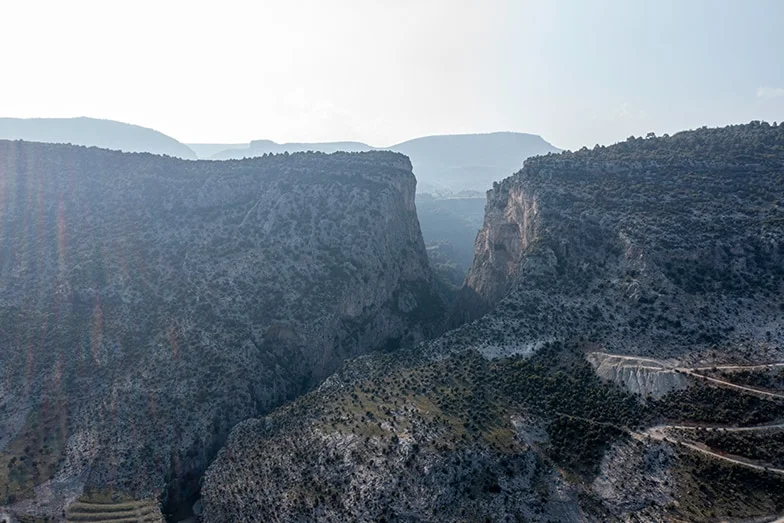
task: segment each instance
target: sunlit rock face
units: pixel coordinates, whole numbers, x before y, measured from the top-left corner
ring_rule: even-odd
[[[539,224],[537,199],[534,194],[527,193],[525,186],[509,187],[508,183],[494,184],[493,189],[487,192],[484,225],[477,236],[475,244],[475,257],[461,293],[460,305],[461,318],[457,322],[479,316],[488,310],[506,294],[516,280],[522,267],[523,256],[536,236]]]
[[[407,157],[389,152],[281,155],[242,161],[194,162],[144,154],[127,154],[92,148],[0,141],[0,465],[18,470],[17,480],[0,482],[0,505],[36,507],[34,486],[49,482],[51,491],[73,499],[85,489],[112,489],[136,498],[188,496],[197,490],[198,478],[235,422],[263,413],[318,383],[345,359],[376,349],[390,349],[419,341],[440,329],[442,306],[434,290],[414,206],[415,180]]]
[[[594,352],[587,355],[587,359],[593,366],[599,376],[606,380],[614,382],[626,388],[631,392],[646,397],[660,398],[669,392],[686,388],[689,384],[687,376],[679,372],[672,366],[665,365],[660,362],[643,358],[614,356],[599,352]]]

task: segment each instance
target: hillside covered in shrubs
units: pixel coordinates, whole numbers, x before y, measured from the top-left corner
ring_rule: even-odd
[[[664,427],[687,423],[733,427],[780,421],[784,415],[784,400],[684,374],[684,386],[653,399],[598,377],[585,357],[597,350],[659,359],[654,369],[784,359],[782,317],[784,159],[784,127],[755,122],[747,125],[684,132],[670,137],[637,138],[612,146],[529,159],[521,171],[493,187],[471,272],[457,314],[478,319],[414,349],[390,355],[365,356],[349,363],[316,390],[271,415],[239,424],[207,473],[202,491],[206,521],[247,520],[255,513],[270,521],[612,521],[710,520],[777,515],[783,510],[779,476],[760,465],[731,464],[683,436],[669,436]],[[735,441],[713,438],[718,451],[751,445],[751,435]],[[781,446],[770,438],[757,456],[768,457]],[[757,379],[774,388],[777,378],[764,369]]]
[[[346,359],[374,350],[389,350],[416,343],[440,331],[444,310],[434,288],[414,204],[416,182],[407,157],[389,152],[275,155],[242,161],[196,162],[146,154],[130,154],[76,146],[0,141],[0,448],[0,503],[21,514],[52,517],[80,495],[160,500],[167,507],[185,503],[198,492],[200,475],[238,421],[265,413],[318,384]]]

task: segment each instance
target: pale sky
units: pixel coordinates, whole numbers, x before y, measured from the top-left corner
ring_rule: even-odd
[[[381,147],[422,135],[510,130],[539,134],[556,146],[573,149],[624,140],[627,136],[758,120],[784,121],[784,0],[423,0],[93,1],[0,0],[0,116],[23,117],[87,116],[117,120],[154,128],[185,142],[310,141],[359,140]]]

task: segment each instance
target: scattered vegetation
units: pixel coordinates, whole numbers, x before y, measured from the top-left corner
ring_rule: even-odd
[[[31,496],[35,486],[52,478],[55,474],[63,456],[68,433],[67,421],[68,411],[65,401],[61,398],[51,401],[30,412],[25,423],[20,432],[0,453],[0,505],[10,504]]]
[[[403,347],[441,331],[444,307],[435,290],[414,208],[415,179],[408,158],[392,152],[282,154],[240,161],[189,162],[167,157],[55,144],[0,141],[0,176],[10,184],[3,206],[5,226],[0,227],[0,241],[4,246],[0,280],[0,419],[11,421],[0,426],[0,505],[26,497],[54,474],[67,485],[85,471],[88,487],[112,486],[136,498],[162,497],[185,500],[198,493],[200,476],[238,422],[264,414],[317,385],[346,359],[377,349]],[[59,466],[66,437],[76,436],[81,447]],[[58,408],[47,410],[48,397],[58,397]]]
[[[701,431],[697,437],[713,450],[747,458],[779,468],[784,468],[784,430],[778,429],[748,432]]]
[[[571,505],[603,515],[612,503],[593,488],[602,459],[613,444],[656,424],[687,422],[736,426],[784,419],[784,403],[698,381],[690,388],[645,401],[598,379],[583,357],[582,348],[601,346],[603,351],[668,358],[733,346],[777,345],[784,337],[781,324],[784,240],[781,200],[784,183],[784,126],[753,122],[747,125],[691,131],[663,137],[631,138],[621,144],[529,159],[521,171],[496,185],[488,195],[487,209],[493,213],[492,238],[471,275],[475,285],[457,297],[459,318],[473,317],[493,306],[492,311],[417,349],[356,360],[319,390],[264,419],[241,425],[204,480],[205,507],[213,516],[264,511],[272,519],[394,520],[412,516],[433,521],[478,520],[488,514],[502,514],[509,520],[578,520],[580,515],[564,515],[548,503],[557,485],[563,496],[579,492]],[[667,452],[644,454],[642,470],[606,470],[608,490],[624,490],[623,474],[639,478],[650,466],[658,475],[633,482],[655,492],[646,497],[655,517],[665,514],[697,521],[781,513],[781,478],[725,464],[643,436],[620,446],[633,454],[659,445]],[[629,515],[637,508],[611,507]]]
[[[691,521],[710,521],[747,518],[780,514],[784,511],[784,478],[778,475],[757,471],[744,466],[730,464],[706,457],[694,451],[683,449],[679,451],[679,465],[676,470],[676,478],[679,488],[678,511]]]
[[[659,400],[652,400],[653,411],[665,420],[736,426],[756,425],[784,419],[784,401],[772,399],[764,399],[757,396],[725,388],[710,385],[703,382],[696,382],[687,389],[671,392]]]
[[[737,384],[765,390],[778,391],[784,391],[784,367],[779,366],[774,368],[759,370],[739,370],[725,371],[719,370],[706,373],[708,374]]]

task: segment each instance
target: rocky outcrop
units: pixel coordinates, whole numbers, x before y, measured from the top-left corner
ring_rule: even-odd
[[[425,435],[417,431],[402,436],[394,443],[377,437],[335,433],[303,431],[299,453],[293,450],[277,428],[266,426],[266,420],[245,423],[234,432],[229,450],[221,456],[222,463],[232,463],[239,468],[246,462],[250,468],[244,470],[260,488],[247,496],[230,487],[219,490],[212,485],[225,479],[218,468],[210,472],[206,511],[203,516],[206,521],[241,521],[262,520],[267,522],[314,521],[343,521],[372,522],[384,520],[430,522],[467,520],[482,521],[488,513],[503,521],[523,517],[528,520],[539,520],[538,515],[544,511],[566,522],[584,521],[573,489],[568,488],[562,478],[548,470],[533,450],[522,448],[504,461],[509,473],[501,476],[497,475],[496,456],[483,448],[466,445],[448,456],[420,443]],[[310,444],[325,449],[319,460],[302,459]],[[534,492],[537,488],[543,490],[544,501],[537,496],[523,496],[507,499],[503,492]],[[269,434],[264,451],[252,442],[261,434]],[[256,459],[260,453],[274,451],[274,461]]]
[[[408,158],[388,152],[281,155],[243,161],[193,162],[144,154],[126,154],[91,148],[0,141],[0,377],[0,465],[12,474],[0,477],[0,504],[35,508],[36,485],[47,484],[47,491],[70,493],[111,491],[138,500],[160,496],[166,506],[186,501],[197,492],[200,476],[236,422],[265,413],[319,383],[346,359],[371,351],[412,345],[439,331],[443,310],[434,288],[414,205],[415,181]]]
[[[763,343],[784,337],[777,292],[781,287],[784,246],[778,198],[783,177],[776,142],[784,132],[781,126],[754,123],[744,126],[702,130],[668,137],[630,140],[610,147],[528,159],[524,168],[489,192],[485,225],[478,237],[475,260],[457,302],[455,323],[479,317],[502,300],[507,303],[486,322],[494,353],[518,352],[541,342],[577,335],[599,342],[608,353],[676,356],[722,344]]]
[[[591,486],[591,492],[600,498],[616,521],[633,521],[651,523],[661,521],[669,508],[676,506],[677,486],[674,470],[677,460],[675,450],[669,445],[656,441],[643,443],[633,440],[625,440],[617,443],[610,448],[603,459],[599,473]],[[676,514],[667,514],[665,519],[670,519]]]
[[[475,241],[475,256],[463,288],[460,292],[455,323],[460,323],[480,316],[492,308],[516,283],[522,267],[523,257],[536,237],[539,224],[537,199],[535,195],[527,193],[525,187],[510,187],[508,180],[494,185],[493,189],[487,192],[484,224]]]
[[[548,434],[531,417],[505,410],[493,389],[496,378],[508,377],[509,368],[486,368],[478,381],[475,373],[488,362],[470,355],[447,360],[433,360],[419,349],[382,357],[367,357],[354,361],[328,380],[318,391],[265,418],[242,423],[232,433],[231,438],[205,476],[203,493],[204,521],[382,521],[482,521],[489,517],[503,521],[599,521],[580,508],[578,491],[557,471],[552,469],[540,448],[548,444]],[[455,410],[451,401],[470,402],[475,409]]]
[[[673,366],[667,366],[656,360],[633,357],[624,357],[597,352],[587,354],[587,359],[594,367],[598,376],[626,388],[631,392],[640,396],[660,398],[671,391],[685,389],[690,383],[685,373],[677,372]]]

